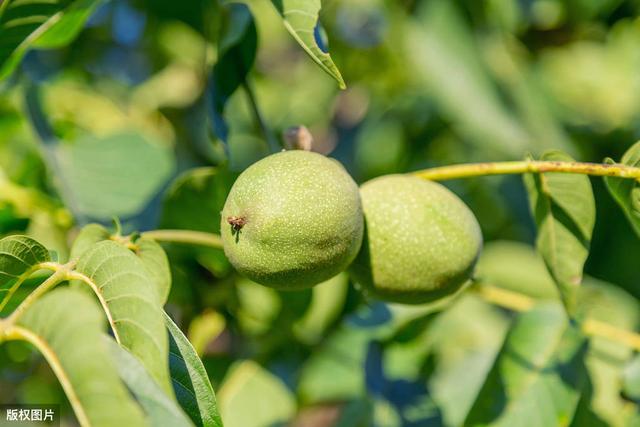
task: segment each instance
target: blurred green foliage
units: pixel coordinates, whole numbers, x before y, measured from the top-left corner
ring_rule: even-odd
[[[248,0],[250,39],[244,45],[246,71],[220,70],[219,61],[233,49],[233,28],[225,28],[223,6],[204,1],[120,0],[100,4],[74,43],[59,49],[30,51],[12,77],[0,82],[0,235],[23,233],[39,240],[65,262],[78,227],[92,221],[107,225],[113,215],[121,217],[125,231],[172,228],[219,232],[221,206],[237,173],[269,153],[267,138],[277,139],[288,126],[305,124],[314,136],[314,149],[339,159],[360,183],[376,176],[453,163],[517,159],[555,147],[587,162],[619,157],[640,137],[640,2],[636,0],[324,0],[320,16],[332,58],[348,87],[344,91],[306,55],[289,35],[276,8],[267,0]],[[476,212],[487,244],[477,272],[478,280],[547,301],[532,312],[520,315],[492,306],[471,291],[434,305],[405,307],[364,300],[345,274],[309,290],[292,294],[263,287],[236,275],[220,250],[166,244],[174,282],[166,307],[193,342],[219,395],[222,416],[228,427],[268,427],[292,421],[294,426],[429,426],[496,423],[527,425],[638,425],[638,362],[630,350],[599,337],[586,342],[557,312],[559,295],[534,248],[535,230],[520,177],[492,177],[446,183]],[[592,180],[596,201],[596,223],[578,304],[582,314],[627,329],[637,329],[640,318],[638,257],[640,241],[600,180]],[[66,426],[75,422],[55,375],[27,345],[15,342],[0,346],[0,403],[63,403]]]

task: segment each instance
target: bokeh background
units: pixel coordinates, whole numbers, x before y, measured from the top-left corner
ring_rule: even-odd
[[[267,0],[248,0],[257,28],[257,58],[247,80],[269,133],[277,139],[288,126],[306,125],[315,138],[314,149],[340,160],[359,183],[383,174],[404,172],[455,163],[520,159],[555,147],[585,162],[619,157],[640,135],[640,2],[635,0],[374,0],[324,1],[321,17],[331,54],[349,87],[343,91],[311,61],[284,29],[280,16]],[[236,174],[269,152],[246,91],[240,87],[230,98],[223,116],[228,126],[228,156],[210,126],[207,85],[218,54],[213,13],[206,0],[115,0],[100,6],[76,41],[65,49],[29,52],[17,74],[0,84],[0,234],[25,233],[48,245],[64,261],[77,228],[92,221],[110,225],[112,216],[120,217],[126,231],[177,228],[216,232],[222,203]],[[230,426],[295,426],[460,425],[472,404],[515,316],[468,293],[441,312],[438,306],[406,308],[364,300],[345,274],[305,292],[282,293],[237,277],[220,251],[168,245],[174,283],[167,310],[176,317],[202,357],[220,399],[224,418]],[[477,275],[484,280],[540,298],[557,299],[557,294],[532,246],[536,235],[521,177],[503,176],[451,181],[445,184],[467,202],[481,223],[486,245]],[[586,268],[584,305],[608,322],[630,329],[637,327],[640,241],[599,180],[592,179],[597,205],[597,222]],[[69,426],[75,423],[54,375],[40,357],[21,343],[0,346],[0,402],[63,403]],[[637,418],[634,398],[619,391],[632,355],[630,350],[599,342],[607,360],[589,360],[594,391],[588,419],[608,425],[627,425]]]

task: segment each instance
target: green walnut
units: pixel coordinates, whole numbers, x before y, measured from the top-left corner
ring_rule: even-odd
[[[362,286],[364,291],[384,300],[402,303],[421,303],[430,302],[454,293],[470,278],[482,246],[481,230],[474,215],[457,196],[440,184],[411,176],[389,175],[369,181],[360,187],[365,220],[365,237],[360,251],[350,270],[355,281]]]
[[[283,151],[260,160],[244,171],[234,184],[227,198],[222,213],[221,233],[225,254],[235,269],[252,280],[261,284],[282,289],[298,289],[318,284],[345,270],[357,254],[362,243],[364,223],[358,187],[340,163],[317,153],[302,151]]]

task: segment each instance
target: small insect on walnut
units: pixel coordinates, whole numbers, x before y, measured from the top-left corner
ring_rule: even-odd
[[[235,232],[240,231],[242,228],[246,223],[246,219],[243,217],[229,216],[228,218],[227,216],[227,221],[232,227]]]

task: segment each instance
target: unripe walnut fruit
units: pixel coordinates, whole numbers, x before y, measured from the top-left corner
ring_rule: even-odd
[[[352,276],[366,291],[374,296],[388,301],[404,303],[421,303],[433,301],[454,293],[470,278],[482,246],[482,235],[476,219],[471,211],[457,196],[440,184],[415,177],[400,175],[389,175],[372,180],[361,186],[361,195],[366,223],[365,236],[361,250],[350,269]]]
[[[221,234],[226,255],[235,269],[252,280],[264,285],[286,289],[298,289],[314,285],[326,280],[344,270],[354,259],[361,245],[363,234],[363,218],[361,202],[357,185],[339,162],[316,153],[304,151],[285,151],[267,157],[257,162],[244,171],[234,184],[227,198],[222,214]]]

